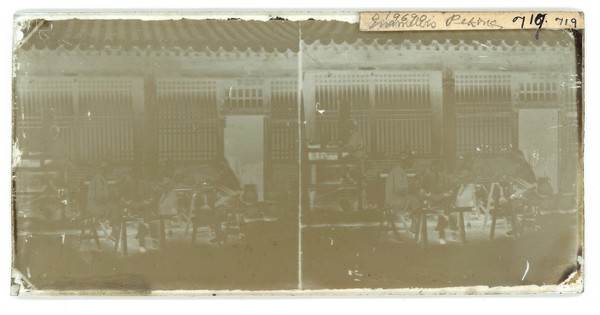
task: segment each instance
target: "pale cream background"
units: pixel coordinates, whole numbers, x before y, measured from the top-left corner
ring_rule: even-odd
[[[586,291],[582,296],[573,298],[556,297],[530,298],[507,297],[497,298],[488,297],[476,298],[374,298],[366,299],[362,298],[244,299],[181,299],[123,299],[113,298],[109,300],[84,298],[74,299],[45,299],[15,298],[9,296],[10,247],[10,216],[6,213],[0,218],[5,233],[0,233],[0,241],[4,246],[0,267],[4,272],[4,283],[0,291],[3,309],[7,314],[24,313],[51,314],[55,312],[62,314],[103,314],[115,312],[131,312],[147,314],[170,314],[183,311],[202,312],[220,314],[226,312],[248,314],[254,313],[269,314],[303,314],[315,312],[341,314],[369,314],[374,312],[418,312],[424,314],[439,312],[457,312],[461,314],[505,314],[517,311],[550,314],[586,314],[592,309],[600,292],[598,245],[598,229],[590,228],[600,224],[598,211],[586,211],[586,260]],[[216,6],[232,8],[249,7],[257,8],[274,7],[297,8],[301,5],[310,8],[329,8],[337,6],[359,9],[376,7],[383,9],[401,5],[398,1],[372,0],[368,1],[338,2],[326,0],[308,0],[301,3],[257,0],[250,2],[237,0],[201,3],[175,0],[167,1],[143,1],[138,4],[112,0],[82,2],[65,0],[50,1],[32,0],[23,0],[16,2],[4,2],[0,12],[1,30],[4,35],[2,42],[0,70],[4,75],[0,77],[0,91],[6,109],[0,117],[0,146],[8,150],[11,137],[11,120],[8,109],[10,96],[11,51],[12,15],[15,10],[27,8],[65,8],[84,7],[89,9],[98,8],[125,8],[138,7],[171,8],[176,7],[211,8]],[[588,57],[586,68],[586,139],[592,139],[586,148],[586,209],[597,209],[600,205],[599,199],[593,197],[599,193],[597,182],[600,153],[593,144],[600,135],[598,128],[598,96],[591,87],[598,86],[598,61]],[[6,206],[10,199],[10,155],[5,151],[0,157],[0,164],[5,165],[0,170],[0,195]],[[592,2],[547,0],[543,1],[528,1],[526,6],[559,7],[567,6],[593,13],[597,8]],[[490,2],[457,0],[452,2],[455,7],[512,8],[525,5],[522,0],[509,0]],[[588,19],[586,27],[586,54],[598,51],[598,34],[600,30],[596,21]],[[448,7],[448,3],[443,1],[421,1],[401,4],[417,8],[433,8]]]

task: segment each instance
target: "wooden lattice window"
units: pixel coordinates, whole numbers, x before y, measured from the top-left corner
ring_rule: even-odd
[[[370,78],[368,74],[340,74],[342,73],[332,74],[320,74],[315,77],[316,101],[317,101],[319,110],[323,110],[327,113],[329,110],[336,114],[341,106],[350,106],[351,111],[369,110],[370,106],[369,91],[369,80]]]
[[[378,74],[375,78],[375,110],[428,109],[431,107],[430,87],[430,79],[428,74],[414,73],[389,73],[385,74]]]
[[[484,110],[491,107],[496,109],[503,108],[506,110],[510,109],[512,103],[511,86],[511,76],[508,74],[492,73],[455,73],[455,94],[456,102],[458,107],[467,107],[472,106],[474,110]],[[487,105],[482,107],[481,105]]]
[[[264,81],[260,79],[240,79],[235,81],[235,83],[229,87],[226,92],[226,99],[228,108],[235,113],[264,113],[265,108],[264,105]]]
[[[17,135],[24,141],[28,151],[44,151],[46,144],[51,145],[57,140],[49,140],[50,123],[60,130],[59,139],[64,145],[65,155],[82,160],[110,159],[117,161],[127,161],[133,158],[132,124],[133,108],[133,79],[94,78],[84,79],[53,77],[51,78],[37,78],[20,81],[17,87]]]
[[[216,82],[212,80],[199,80],[159,79],[157,82],[157,96],[159,115],[162,120],[182,119],[186,120],[191,119],[217,118],[216,93]]]
[[[79,87],[80,91],[79,98],[79,114],[91,120],[96,116],[108,116],[117,117],[123,115],[129,116],[133,114],[132,101],[132,83],[128,80],[87,80],[81,81]]]
[[[486,153],[504,153],[513,145],[512,88],[511,74],[499,73],[467,73],[455,73],[456,123],[456,147],[457,153],[479,154]]]
[[[295,119],[298,115],[298,81],[295,79],[291,79],[279,79],[271,81],[271,117],[278,119]]]
[[[365,143],[366,149],[371,158],[396,156],[405,153],[428,154],[432,153],[431,126],[431,79],[429,73],[421,72],[394,72],[364,73],[341,72],[337,73],[324,73],[315,76],[315,98],[318,107],[317,122],[318,141],[322,143],[336,142],[340,140],[340,129],[344,127],[339,125],[340,121],[339,114],[343,107],[349,108],[349,118],[354,119],[358,124],[358,129]]]
[[[268,122],[268,132],[266,135],[269,142],[269,154],[272,160],[277,161],[288,161],[297,160],[298,156],[298,96],[298,81],[294,78],[280,78],[270,81],[270,87],[271,95],[270,118]]]
[[[16,87],[15,128],[16,136],[22,149],[31,152],[42,152],[49,149],[47,145],[51,136],[50,125],[58,127],[61,131],[61,137],[67,146],[67,150],[72,151],[76,145],[72,130],[74,111],[74,80],[70,78],[63,78],[53,77],[51,78],[38,78],[19,80]]]
[[[268,153],[270,158],[275,161],[288,161],[297,160],[298,156],[298,144],[299,140],[298,135],[298,122],[295,120],[270,120],[268,123],[268,131],[267,136],[270,143],[269,151]]]
[[[558,80],[561,76],[554,73],[532,73],[527,81],[519,83],[519,101],[524,102],[539,102],[558,101]]]
[[[159,159],[178,161],[211,160],[216,157],[219,146],[222,125],[219,121],[218,116],[216,94],[216,81],[199,79],[159,79],[157,83],[157,95],[159,122],[158,132],[159,142]]]
[[[97,78],[99,79],[84,79],[78,80],[79,102],[79,119],[78,134],[79,141],[78,145],[81,158],[92,160],[100,158],[118,161],[128,161],[133,159],[133,95],[134,87],[132,79]]]
[[[43,112],[51,114],[53,118],[62,117],[72,117],[74,112],[73,103],[73,79],[51,78],[53,79],[33,79],[22,82],[18,87],[19,89],[17,99],[19,105],[17,108],[17,116],[30,118],[41,117]]]
[[[405,111],[405,113],[394,115],[379,115],[375,117],[373,123],[376,141],[374,149],[378,155],[389,156],[397,156],[408,153],[423,155],[432,154],[432,115],[430,111],[414,112]]]

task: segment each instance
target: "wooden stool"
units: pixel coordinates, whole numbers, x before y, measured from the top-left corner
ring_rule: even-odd
[[[97,232],[96,228],[97,222],[95,217],[92,216],[87,218],[83,219],[83,222],[80,237],[80,242],[79,246],[81,249],[81,245],[84,239],[94,239],[96,245],[99,250],[101,250],[101,246]],[[89,231],[89,235],[87,237],[86,234],[87,231]]]
[[[123,217],[119,225],[120,229],[117,240],[115,240],[114,250],[118,251],[120,243],[124,257],[128,255],[128,250],[127,227],[127,222],[134,221],[139,221],[139,218],[131,217]],[[166,236],[165,225],[164,220],[169,219],[172,215],[158,215],[158,216],[151,218],[150,221],[159,220],[159,231],[158,229],[159,237],[159,247],[162,249],[166,248]]]
[[[514,211],[507,210],[501,209],[493,209],[490,214],[492,217],[492,223],[490,229],[490,234],[489,236],[490,240],[493,240],[495,235],[495,231],[498,217],[505,217],[510,216],[511,220],[511,225],[516,237],[518,237],[516,218]]]
[[[438,212],[436,209],[428,208],[424,208],[419,211],[417,217],[417,222],[415,236],[415,243],[419,243],[419,238],[425,247],[428,242],[428,238],[427,215],[430,214]]]
[[[123,217],[119,225],[120,228],[118,236],[116,240],[115,241],[114,250],[118,252],[119,244],[121,244],[121,248],[124,256],[128,256],[128,250],[127,229],[127,218]]]
[[[393,209],[383,209],[379,227],[381,232],[385,232],[387,234],[391,229],[395,235],[399,235],[399,231],[395,221],[396,216]],[[398,215],[398,216],[406,231],[411,231],[407,223],[402,214]]]
[[[415,236],[415,242],[418,243],[420,238],[424,246],[428,244],[427,215],[432,214],[444,211],[442,209],[426,208],[421,210],[418,214],[417,224]],[[458,222],[459,226],[459,236],[461,243],[465,244],[466,240],[466,233],[464,216],[464,212],[472,211],[470,208],[454,208],[449,211],[449,213],[455,213],[455,212],[459,214]]]
[[[466,240],[466,232],[465,223],[464,212],[468,212],[472,211],[472,208],[462,207],[461,208],[457,208],[451,209],[450,213],[455,213],[455,212],[459,214],[458,222],[459,226],[459,236],[461,243],[465,244]]]

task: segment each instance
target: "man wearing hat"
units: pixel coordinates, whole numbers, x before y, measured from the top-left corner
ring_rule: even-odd
[[[109,186],[106,177],[109,172],[109,164],[106,162],[102,162],[98,170],[90,182],[88,186],[87,197],[87,211],[89,215],[95,218],[103,217],[106,213],[108,202],[109,190]]]
[[[358,124],[355,120],[351,119],[348,122],[348,128],[349,134],[348,139],[346,144],[346,148],[350,151],[351,156],[356,159],[362,161],[365,157],[365,143],[363,138],[358,129]]]
[[[438,231],[439,241],[441,245],[446,245],[446,228],[450,227],[452,231],[458,231],[457,219],[452,215],[450,211],[453,206],[456,188],[456,182],[446,171],[446,164],[441,160],[434,160],[423,174],[421,185],[424,195],[433,208],[441,208],[444,214],[439,214],[435,230]]]

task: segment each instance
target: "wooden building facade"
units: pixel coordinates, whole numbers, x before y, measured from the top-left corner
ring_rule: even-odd
[[[349,108],[366,142],[370,164],[367,176],[371,177],[396,163],[398,155],[409,152],[423,158],[467,154],[496,154],[519,148],[519,112],[525,109],[556,110],[557,152],[547,153],[555,157],[556,182],[576,183],[580,114],[576,92],[576,52],[574,40],[568,32],[543,31],[537,41],[533,31],[402,33],[360,33],[357,24],[331,21],[229,21],[184,19],[166,21],[98,20],[35,21],[23,27],[24,37],[16,52],[14,115],[15,136],[25,154],[42,148],[52,126],[57,126],[73,164],[105,158],[124,164],[143,163],[152,167],[165,159],[180,164],[208,162],[223,154],[226,117],[230,115],[264,115],[265,187],[293,191],[297,186],[300,146],[299,126],[301,118],[306,141],[325,143],[338,139],[338,114],[341,107]]]

